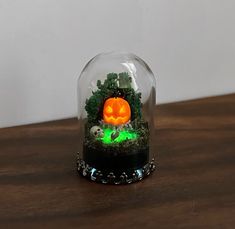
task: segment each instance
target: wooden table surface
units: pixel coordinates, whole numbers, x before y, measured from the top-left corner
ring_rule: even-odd
[[[0,228],[141,228],[235,228],[235,94],[157,106],[157,124],[155,145],[158,167],[156,172],[141,182],[122,186],[95,184],[77,175],[75,163],[77,144],[79,137],[78,128],[76,119],[72,119],[10,128],[0,129]]]

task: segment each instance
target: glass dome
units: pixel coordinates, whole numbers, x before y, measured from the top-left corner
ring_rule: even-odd
[[[142,179],[151,173],[155,169],[154,160],[154,153],[152,147],[152,143],[154,135],[154,111],[156,96],[156,80],[152,72],[146,63],[141,59],[133,54],[121,52],[111,52],[97,55],[88,62],[84,68],[78,80],[78,111],[79,127],[81,139],[80,140],[77,164],[79,173],[91,180],[102,183],[119,184],[131,183]]]

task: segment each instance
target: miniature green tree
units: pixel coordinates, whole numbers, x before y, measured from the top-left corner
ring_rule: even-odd
[[[131,88],[131,81],[132,83],[131,76],[130,78],[127,72],[123,72],[118,74],[119,78],[118,76],[119,86],[121,88]]]

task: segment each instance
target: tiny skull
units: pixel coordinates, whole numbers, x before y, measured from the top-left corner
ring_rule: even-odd
[[[101,138],[104,137],[104,133],[102,128],[98,126],[94,126],[90,129],[90,133],[93,137],[97,138]]]

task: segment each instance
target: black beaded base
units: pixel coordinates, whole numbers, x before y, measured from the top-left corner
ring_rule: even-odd
[[[99,170],[86,164],[85,161],[80,158],[78,152],[77,157],[77,169],[80,174],[85,177],[91,180],[99,183],[108,184],[128,184],[142,180],[144,177],[148,176],[151,172],[155,170],[156,167],[154,163],[154,158],[153,160],[142,167],[137,169],[132,169],[128,171],[122,171],[116,172],[101,170]]]

